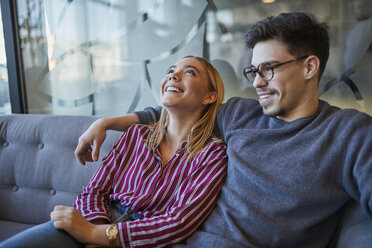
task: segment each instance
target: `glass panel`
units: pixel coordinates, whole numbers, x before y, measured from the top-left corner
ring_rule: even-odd
[[[159,104],[159,84],[167,68],[181,57],[189,54],[203,56],[210,60],[216,66],[224,80],[226,91],[226,99],[233,96],[256,97],[255,90],[242,76],[242,68],[250,64],[251,51],[245,47],[245,34],[251,25],[269,15],[276,15],[282,12],[299,11],[312,12],[322,21],[327,21],[330,27],[331,49],[330,58],[319,88],[320,97],[338,106],[355,108],[372,114],[371,50],[372,30],[371,12],[372,2],[368,0],[297,0],[284,0],[266,4],[260,1],[236,0],[232,1],[226,0],[203,1],[197,0],[77,0],[73,1],[65,0],[43,1],[39,0],[17,1],[28,102],[29,113],[79,114],[117,115]]]
[[[9,93],[8,75],[7,72],[7,63],[5,51],[4,36],[2,20],[1,11],[1,3],[0,5],[0,114],[9,114],[11,113],[11,109]]]

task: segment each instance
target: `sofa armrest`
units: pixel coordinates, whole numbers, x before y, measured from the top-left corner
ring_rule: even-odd
[[[11,115],[0,115],[0,220],[28,224],[38,224],[49,220],[49,215],[55,205],[72,205],[77,194],[81,192],[83,186],[88,183],[101,162],[89,163],[83,167],[76,159],[74,153],[79,137],[97,117],[93,116],[68,116],[21,114],[13,114]],[[101,158],[106,155],[116,140],[120,136],[120,132],[109,132],[101,150]]]
[[[338,226],[336,234],[334,238],[330,247],[335,248],[370,248],[372,245],[372,217],[366,214],[362,209],[359,203],[353,201],[348,203],[346,207],[341,221]]]

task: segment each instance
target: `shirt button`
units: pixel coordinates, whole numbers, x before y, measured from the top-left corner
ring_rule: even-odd
[[[43,145],[42,143],[38,145],[38,147],[39,149],[43,149],[44,147],[44,143]]]
[[[54,196],[56,194],[56,190],[55,189],[51,189],[53,190],[50,190],[50,195]]]
[[[19,190],[19,187],[17,186],[13,186],[13,190],[12,188],[13,192],[15,192]]]
[[[3,147],[8,147],[9,143],[8,142],[4,142],[3,145]]]

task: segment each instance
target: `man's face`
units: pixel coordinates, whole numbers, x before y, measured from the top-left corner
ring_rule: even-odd
[[[304,66],[306,59],[302,59],[275,68],[273,78],[268,81],[262,79],[258,74],[255,78],[253,84],[259,97],[259,102],[263,109],[264,114],[276,117],[285,121],[291,121],[300,117],[303,117],[306,106],[310,96],[306,91],[305,71]],[[286,47],[280,41],[274,40],[267,40],[269,41],[260,42],[256,44],[253,50],[252,65],[256,67],[262,63],[275,66],[276,64],[296,59],[297,58],[288,53]]]

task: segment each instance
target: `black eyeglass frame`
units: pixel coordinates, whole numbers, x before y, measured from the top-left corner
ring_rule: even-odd
[[[304,59],[310,56],[311,55],[303,55],[305,56],[301,56],[295,59],[284,62],[279,63],[272,65],[268,65],[267,68],[271,70],[271,77],[266,79],[264,75],[260,70],[260,68],[263,64],[267,64],[267,62],[264,62],[258,65],[256,69],[253,65],[248,66],[243,69],[243,74],[246,79],[252,83],[253,83],[257,73],[262,79],[263,79],[266,81],[270,81],[274,76],[274,69],[280,66],[293,62]],[[248,74],[253,72],[254,74],[254,76],[251,80],[248,75]]]

